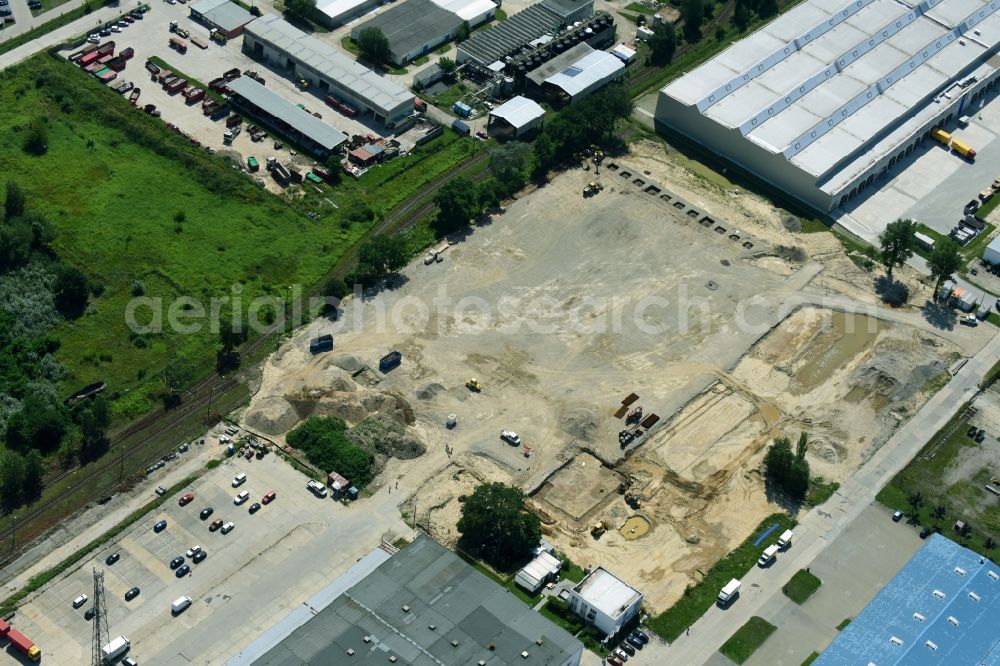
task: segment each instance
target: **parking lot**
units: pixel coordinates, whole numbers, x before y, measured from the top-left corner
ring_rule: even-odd
[[[141,663],[172,664],[219,663],[353,564],[357,558],[375,548],[384,533],[394,530],[397,535],[405,530],[397,511],[382,510],[377,499],[364,500],[349,507],[313,495],[304,487],[308,479],[274,454],[260,460],[226,463],[206,474],[190,488],[196,498],[184,507],[177,506],[180,494],[170,498],[159,510],[145,516],[126,532],[47,587],[17,611],[16,626],[39,644],[48,663],[75,664],[88,662],[92,625],[84,615],[93,605],[93,568],[103,570],[110,636],[125,635],[132,641],[131,654]],[[179,579],[168,563],[197,543],[209,556],[197,565],[185,558],[192,572]],[[171,602],[184,594],[193,598],[193,605],[177,617],[171,617]],[[277,499],[250,516],[247,508],[272,489],[277,492]],[[208,525],[215,519],[236,522],[231,533],[209,532]],[[248,490],[251,498],[241,506],[234,506],[233,498],[240,490]],[[239,471],[245,471],[249,479],[237,489],[230,484]],[[123,596],[133,585],[142,589],[138,597],[126,603]],[[74,610],[73,598],[86,593],[89,601]],[[203,522],[198,515],[206,507],[214,507],[214,514]],[[109,566],[104,561],[111,553],[120,552],[120,560]],[[167,528],[157,534],[152,528],[159,520],[167,520]]]

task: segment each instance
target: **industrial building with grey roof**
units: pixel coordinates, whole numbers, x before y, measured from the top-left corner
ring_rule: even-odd
[[[658,129],[696,144],[820,212],[832,211],[877,185],[876,180],[929,136],[934,127],[950,127],[997,83],[1000,60],[996,54],[1000,39],[1000,0],[926,0],[920,3],[891,0],[807,0],[661,90],[655,115]]]
[[[362,575],[353,577],[351,587],[344,589],[323,608],[312,610],[307,619],[252,662],[258,666],[298,666],[308,664],[330,664],[420,666],[460,665],[465,666],[578,666],[584,649],[582,643],[479,572],[450,551],[424,535]],[[231,663],[246,663],[256,648],[252,646]]]
[[[588,17],[593,14],[593,0],[541,0],[494,26],[489,30],[476,34],[459,45],[456,58],[458,63],[472,61],[482,66],[487,66],[500,60],[528,44],[546,35],[554,35],[569,23]]]
[[[244,31],[243,51],[254,58],[268,63],[296,78],[303,78],[320,91],[333,96],[373,116],[375,120],[391,128],[403,121],[413,110],[413,95],[394,82],[368,69],[319,40],[302,32],[276,15],[266,15],[248,24]]]

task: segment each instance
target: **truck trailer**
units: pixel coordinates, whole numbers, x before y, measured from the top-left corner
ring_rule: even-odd
[[[976,151],[969,145],[957,139],[953,139],[951,143],[951,147],[954,151],[970,160],[974,160],[976,156]]]
[[[41,657],[41,652],[37,645],[29,638],[22,633],[13,628],[4,620],[0,618],[0,636],[5,636],[8,640],[13,648],[22,653],[31,661],[39,661]]]
[[[101,648],[105,663],[109,664],[127,652],[130,647],[130,642],[128,638],[124,636],[119,636]]]
[[[946,146],[950,145],[952,137],[950,133],[945,131],[940,128],[936,128],[930,132],[930,137]]]

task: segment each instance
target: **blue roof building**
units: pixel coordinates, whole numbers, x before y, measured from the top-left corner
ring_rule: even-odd
[[[935,533],[928,541],[821,655],[815,662],[815,666],[891,666],[958,665],[981,666],[1000,666],[1000,567],[970,550]]]

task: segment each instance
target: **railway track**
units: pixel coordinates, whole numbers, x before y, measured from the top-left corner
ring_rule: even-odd
[[[179,406],[169,410],[160,407],[112,434],[108,448],[109,452],[137,434],[146,432],[143,436],[115,455],[106,454],[89,476],[99,475],[117,465],[122,465],[124,460],[141,454],[150,442],[175,427],[192,413],[207,406],[215,397],[237,386],[240,380],[235,377],[225,377],[214,373],[200,380],[185,392],[185,401]],[[486,153],[482,152],[457,165],[427,184],[411,196],[364,236],[359,243],[379,235],[405,231],[436,207],[433,201],[424,201],[445,183],[488,158]],[[10,536],[22,525],[28,524],[65,500],[86,484],[88,478],[81,478],[58,495],[19,514],[17,523],[0,531],[0,541]],[[351,251],[338,263],[325,280],[312,291],[310,295],[317,295],[326,281],[335,276],[344,278],[356,264],[356,252]],[[245,343],[240,352],[241,360],[254,354],[272,339],[273,334],[259,336]],[[80,465],[47,479],[46,488],[61,482],[80,470]],[[31,542],[23,542],[22,548]]]

